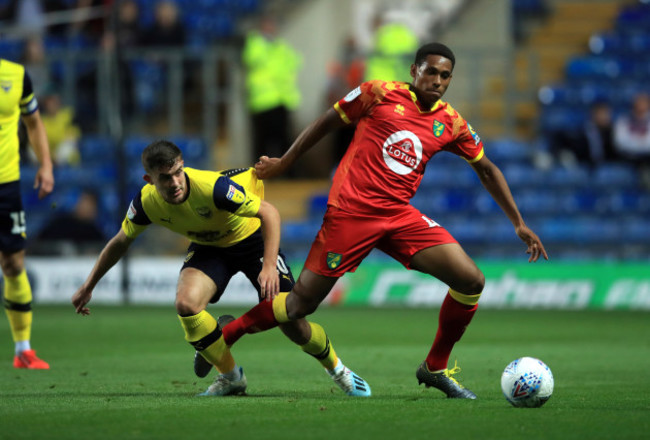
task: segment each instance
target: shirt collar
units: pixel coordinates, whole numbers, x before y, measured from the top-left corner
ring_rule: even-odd
[[[436,110],[442,103],[441,99],[439,99],[429,108],[424,107],[424,105],[419,101],[415,92],[415,89],[413,85],[409,83],[409,92],[413,101],[417,107],[419,111],[423,113],[426,112],[432,112]]]

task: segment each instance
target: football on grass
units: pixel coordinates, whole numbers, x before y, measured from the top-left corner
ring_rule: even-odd
[[[507,400],[515,407],[540,407],[550,398],[553,392],[554,384],[554,379],[551,370],[545,363],[538,359],[530,357],[522,357],[511,362],[505,369],[501,378],[501,388]]]

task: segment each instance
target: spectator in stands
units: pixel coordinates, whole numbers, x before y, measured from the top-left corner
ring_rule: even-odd
[[[566,165],[577,162],[594,166],[604,162],[616,160],[618,156],[615,150],[613,142],[613,121],[611,107],[607,102],[599,101],[593,104],[590,109],[589,117],[577,131],[563,131],[555,135],[552,143],[554,152],[560,162]]]
[[[639,167],[641,179],[645,187],[650,189],[650,96],[643,92],[636,95],[630,112],[619,117],[616,121],[614,127],[614,141],[617,152],[623,157]]]
[[[110,27],[104,34],[101,40],[101,44],[102,50],[109,53],[117,50],[123,50],[136,47],[139,45],[142,32],[140,25],[140,13],[138,5],[134,0],[123,0],[118,3],[117,13],[115,16],[116,22],[114,27]],[[125,121],[128,123],[134,114],[134,81],[132,72],[128,62],[122,55],[117,60],[119,72],[119,80],[121,91],[120,97],[121,111]]]
[[[134,47],[139,44],[139,40],[142,33],[139,22],[139,11],[138,4],[133,0],[122,0],[118,5],[117,20],[116,27],[117,35],[115,36],[117,45],[120,49]]]
[[[45,62],[45,49],[43,44],[43,40],[41,36],[32,36],[26,40],[23,50],[22,63],[32,79],[34,86],[34,93],[37,98],[41,96],[46,87],[51,81],[49,65]]]
[[[151,47],[183,46],[186,41],[186,31],[179,17],[179,11],[176,3],[170,0],[161,0],[156,3],[154,21],[153,25],[144,31],[140,38],[139,43],[144,46]]]
[[[80,160],[80,156],[78,148],[78,142],[81,135],[80,129],[75,122],[75,113],[74,108],[62,104],[61,97],[51,86],[41,97],[41,115],[44,126],[46,130],[51,152],[53,162],[57,165],[70,165],[74,166],[79,165]]]
[[[248,33],[245,39],[242,58],[246,73],[247,106],[251,117],[253,141],[253,162],[263,155],[272,156],[281,155],[292,143],[292,134],[290,112],[295,110],[300,103],[301,96],[297,81],[298,73],[302,63],[302,57],[288,42],[279,36],[275,19],[268,15],[261,19],[259,28]]]
[[[98,198],[95,193],[88,191],[82,191],[72,211],[61,213],[53,217],[50,222],[46,224],[37,237],[37,241],[32,245],[33,251],[42,254],[64,254],[69,255],[94,254],[103,247],[106,237],[98,225]]]
[[[640,93],[634,99],[631,110],[628,114],[623,115],[616,120],[614,127],[614,138],[615,146],[619,154],[625,158],[633,161],[637,161],[641,160],[646,162],[650,160],[650,98],[648,94],[644,93]]]

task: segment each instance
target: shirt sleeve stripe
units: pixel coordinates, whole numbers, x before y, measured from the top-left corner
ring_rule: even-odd
[[[468,163],[474,163],[479,161],[484,155],[484,150],[482,147],[479,153],[475,158],[471,159],[466,159]]]
[[[28,115],[34,113],[38,108],[38,102],[33,93],[28,96],[20,101],[21,114]]]
[[[337,103],[334,104],[334,108],[338,113],[341,118],[346,124],[350,124],[352,122],[351,121],[344,112],[339,105],[338,101]]]

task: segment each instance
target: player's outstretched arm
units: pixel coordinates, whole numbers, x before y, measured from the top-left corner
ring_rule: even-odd
[[[279,250],[280,236],[280,227],[281,223],[280,216],[276,208],[271,204],[262,200],[258,213],[256,217],[260,218],[264,245],[263,267],[257,278],[261,288],[261,297],[271,301],[279,292],[279,276],[277,268],[277,262]]]
[[[268,179],[282,174],[292,166],[294,162],[323,138],[323,137],[337,128],[346,125],[332,107],[330,109],[304,129],[299,135],[291,146],[281,158],[270,158],[263,155],[255,165],[257,176],[261,179]]]
[[[517,234],[527,246],[526,252],[530,255],[528,262],[535,262],[542,256],[548,261],[548,255],[540,239],[525,223],[517,207],[508,185],[500,169],[484,155],[480,160],[472,164],[472,166],[477,174],[483,185],[508,217],[514,226]]]
[[[76,313],[84,315],[90,314],[90,310],[86,306],[92,298],[92,292],[96,285],[101,279],[122,257],[126,252],[134,239],[128,238],[122,229],[120,230],[105,246],[101,252],[94,266],[86,280],[72,297],[71,301],[75,309]]]
[[[38,197],[41,199],[50,194],[53,190],[54,186],[53,165],[51,159],[49,145],[46,132],[38,110],[29,115],[24,115],[22,119],[25,125],[30,143],[39,162],[40,166],[35,178],[34,185],[34,189],[39,189]]]

